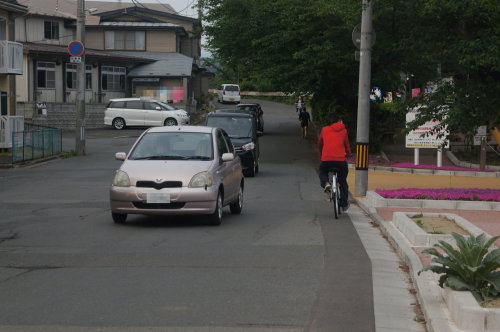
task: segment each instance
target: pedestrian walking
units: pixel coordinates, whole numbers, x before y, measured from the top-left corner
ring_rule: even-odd
[[[302,137],[305,138],[307,137],[307,132],[309,123],[311,119],[310,120],[310,115],[307,111],[305,105],[301,110],[299,114],[299,119],[301,126]]]

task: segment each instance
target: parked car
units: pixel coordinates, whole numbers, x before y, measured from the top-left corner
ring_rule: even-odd
[[[239,85],[235,84],[223,84],[219,87],[218,92],[218,102],[222,103],[231,102],[236,103],[236,104],[240,103],[241,98],[240,95],[240,89]]]
[[[112,217],[115,223],[125,223],[128,214],[162,215],[207,214],[212,225],[221,225],[223,206],[229,205],[232,214],[238,214],[242,212],[244,181],[240,160],[233,147],[228,135],[223,129],[201,126],[166,126],[147,129],[136,141],[128,154],[124,152],[116,153],[115,158],[124,162],[116,173],[110,191],[110,202]]]
[[[222,111],[217,111],[208,113],[206,120],[206,125],[212,127],[222,128],[228,133],[235,150],[239,156],[242,164],[244,174],[252,177],[259,172],[259,158],[260,154],[259,137],[262,133],[257,130],[257,125],[255,117],[251,114],[239,113],[230,113]]]
[[[190,122],[190,118],[187,112],[169,105],[157,100],[137,98],[123,98],[119,99],[111,99],[104,113],[104,124],[109,125],[116,129],[121,130],[128,126],[167,126],[188,125]]]
[[[258,130],[262,132],[264,132],[264,126],[263,111],[259,103],[246,103],[244,104],[240,104],[236,107],[244,112],[255,114],[254,115],[256,116],[258,125]]]

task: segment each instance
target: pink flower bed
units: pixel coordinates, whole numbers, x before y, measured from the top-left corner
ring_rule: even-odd
[[[392,164],[391,167],[407,168],[428,169],[446,170],[461,171],[481,171],[492,172],[493,170],[488,169],[482,170],[478,168],[464,168],[452,166],[445,166],[439,167],[432,165],[416,165],[412,163],[399,163],[395,164]]]
[[[429,189],[407,188],[401,188],[403,189],[384,190],[376,189],[375,192],[385,198],[416,199],[448,200],[457,200],[480,201],[491,201],[500,202],[500,189],[461,188],[449,189]]]

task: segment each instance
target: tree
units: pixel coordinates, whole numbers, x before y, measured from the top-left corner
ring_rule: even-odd
[[[412,87],[419,87],[423,90],[433,82],[438,89],[433,94],[422,94],[416,99],[406,98],[397,108],[402,113],[416,104],[423,104],[427,106],[414,125],[418,125],[428,119],[441,119],[451,132],[474,133],[478,126],[484,124],[491,126],[499,124],[500,84],[500,7],[495,0],[423,0],[415,1],[393,0],[375,1],[374,24],[377,40],[372,53],[372,82],[386,91],[402,90],[408,97]],[[313,97],[314,118],[321,120],[330,112],[341,113],[352,126],[355,122],[359,63],[354,60],[354,47],[351,40],[351,31],[361,18],[361,1],[345,0],[200,0],[199,4],[204,10],[205,31],[211,52],[234,68],[238,68],[242,77],[269,82],[278,90],[297,93],[311,93]],[[382,114],[371,120],[374,129],[386,119]],[[445,104],[450,106],[444,111],[440,111]]]

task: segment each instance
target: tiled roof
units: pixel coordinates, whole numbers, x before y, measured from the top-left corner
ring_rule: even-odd
[[[193,58],[178,53],[168,52],[141,52],[140,56],[146,58],[157,60],[156,62],[139,66],[131,70],[128,76],[131,77],[191,77],[193,66]],[[116,53],[126,55],[139,55],[137,52],[113,52]]]
[[[76,19],[77,0],[19,0],[18,3],[29,8],[29,13],[34,14],[52,16],[65,18]],[[85,1],[85,8],[88,9],[94,8],[98,10],[92,12],[92,15],[94,15],[109,11],[134,7],[137,7],[133,2],[115,2],[93,1]],[[168,4],[159,2],[155,3],[145,3],[141,1],[141,6],[137,8],[145,8],[152,10],[159,11],[170,14],[178,15],[176,11]]]
[[[85,49],[85,55],[90,58],[90,57],[104,59],[113,59],[129,61],[136,62],[142,62],[146,63],[155,61],[150,58],[140,56],[136,53],[135,55],[129,54],[119,54],[114,52],[110,52],[92,49]],[[65,55],[69,55],[67,47],[63,46],[43,44],[31,43],[23,43],[23,48],[25,53],[41,53],[50,54]]]

